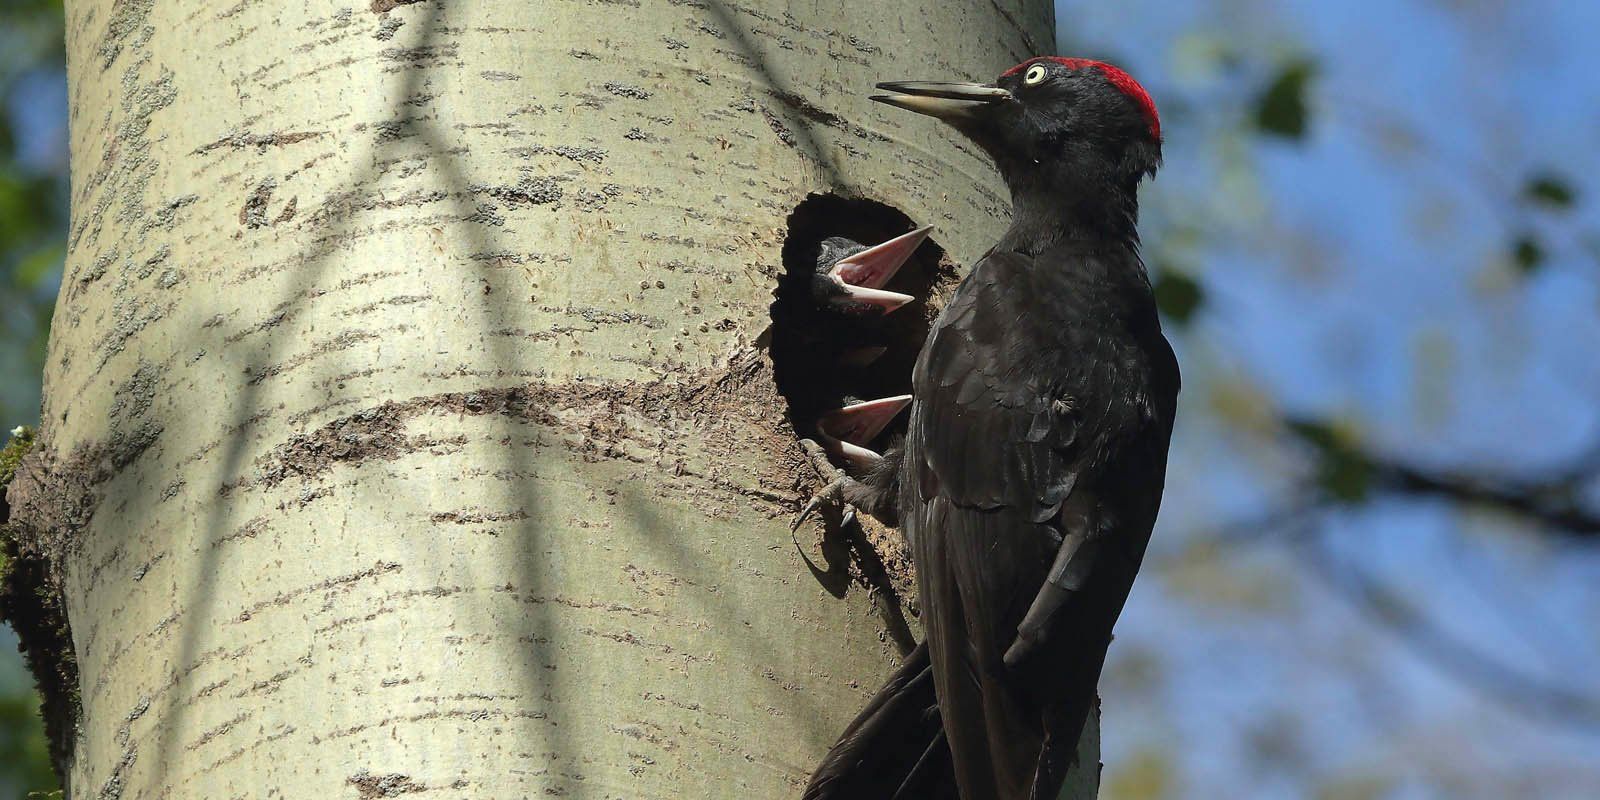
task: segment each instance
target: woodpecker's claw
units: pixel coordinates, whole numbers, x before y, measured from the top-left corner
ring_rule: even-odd
[[[849,405],[828,413],[816,422],[817,434],[822,444],[808,438],[800,441],[818,475],[827,483],[802,509],[791,527],[793,532],[813,513],[826,503],[843,508],[842,525],[847,525],[856,518],[856,509],[844,499],[844,491],[853,479],[830,459],[830,454],[839,456],[859,470],[869,469],[882,459],[881,455],[863,445],[877,437],[892,419],[912,401],[912,395],[901,395]]]
[[[911,402],[911,395],[901,395],[849,405],[824,415],[816,424],[818,437],[828,451],[844,459],[859,470],[869,469],[881,459],[881,455],[863,445],[877,437],[892,419]]]
[[[791,534],[813,513],[826,504],[842,507],[841,527],[847,526],[855,520],[857,512],[854,506],[843,500],[843,489],[850,479],[841,474],[815,495],[811,499],[801,510],[791,525]]]
[[[795,532],[802,523],[813,513],[825,504],[830,504],[843,507],[841,526],[847,525],[855,519],[856,512],[855,508],[843,500],[843,489],[850,479],[843,470],[833,465],[823,447],[811,439],[801,439],[800,444],[810,459],[813,467],[822,479],[828,481],[827,485],[810,499],[791,525],[791,533]]]
[[[835,299],[836,303],[850,305],[864,304],[878,309],[885,314],[915,300],[913,296],[882,289],[928,236],[933,226],[925,226],[841,259],[826,274],[836,282],[842,291]]]

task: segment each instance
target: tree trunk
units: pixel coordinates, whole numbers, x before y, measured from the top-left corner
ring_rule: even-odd
[[[694,0],[459,4],[374,0],[369,5],[79,0],[67,3],[73,190],[70,254],[54,321],[40,438],[10,487],[13,538],[27,574],[71,622],[58,652],[36,635],[34,661],[54,670],[52,732],[75,798],[388,797],[414,792],[463,797],[794,797],[824,749],[887,675],[907,640],[894,590],[907,584],[892,554],[814,574],[784,528],[815,480],[795,444],[799,413],[777,389],[767,327],[791,213],[814,191],[872,200],[939,227],[935,237],[958,261],[975,258],[1000,232],[1009,208],[989,166],[938,125],[868,103],[875,80],[988,77],[1051,44],[1051,4],[1042,0],[960,0],[949,4]]]

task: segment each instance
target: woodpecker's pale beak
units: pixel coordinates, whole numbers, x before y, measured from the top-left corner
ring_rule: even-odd
[[[872,100],[938,118],[951,123],[980,119],[998,105],[1012,98],[1012,94],[1007,90],[993,85],[970,83],[901,81],[877,83],[878,88],[892,93],[872,96]]]

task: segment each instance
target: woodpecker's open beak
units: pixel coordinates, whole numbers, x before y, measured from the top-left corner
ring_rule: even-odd
[[[892,93],[872,96],[872,100],[938,118],[951,123],[981,119],[1000,104],[1012,98],[1012,94],[1007,90],[993,85],[970,83],[902,81],[877,83],[876,87]]]
[[[851,285],[876,289],[880,289],[896,274],[898,270],[927,237],[933,228],[930,224],[842,259],[829,271],[831,275]]]
[[[898,271],[931,232],[933,226],[925,226],[842,259],[829,270],[829,276],[839,283],[845,292],[835,300],[843,304],[862,303],[878,307],[885,314],[914,300],[912,296],[881,289]]]
[[[901,395],[849,405],[824,415],[816,422],[817,431],[825,449],[845,459],[859,469],[868,469],[882,458],[880,454],[864,446],[877,436],[899,412],[911,403],[912,395]]]
[[[830,302],[852,312],[863,306],[875,308],[878,313],[887,314],[916,299],[910,295],[879,289],[855,285],[843,280],[831,270],[830,275],[843,291],[838,296],[830,298]]]

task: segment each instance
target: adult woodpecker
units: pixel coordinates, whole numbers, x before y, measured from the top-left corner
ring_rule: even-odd
[[[1158,114],[1148,93],[1122,69],[1091,60],[1045,57],[1023,62],[990,83],[882,82],[878,102],[936,117],[957,129],[990,156],[1011,192],[1014,221],[999,241],[976,264],[935,322],[914,366],[910,424],[902,448],[883,454],[890,466],[859,480],[844,478],[829,490],[859,504],[893,506],[913,553],[926,640],[846,731],[813,776],[807,798],[923,797],[953,783],[964,800],[1042,800],[1055,797],[1074,758],[1112,633],[1143,556],[1159,507],[1179,384],[1178,364],[1161,331],[1151,286],[1137,249],[1137,186],[1161,164]]]

